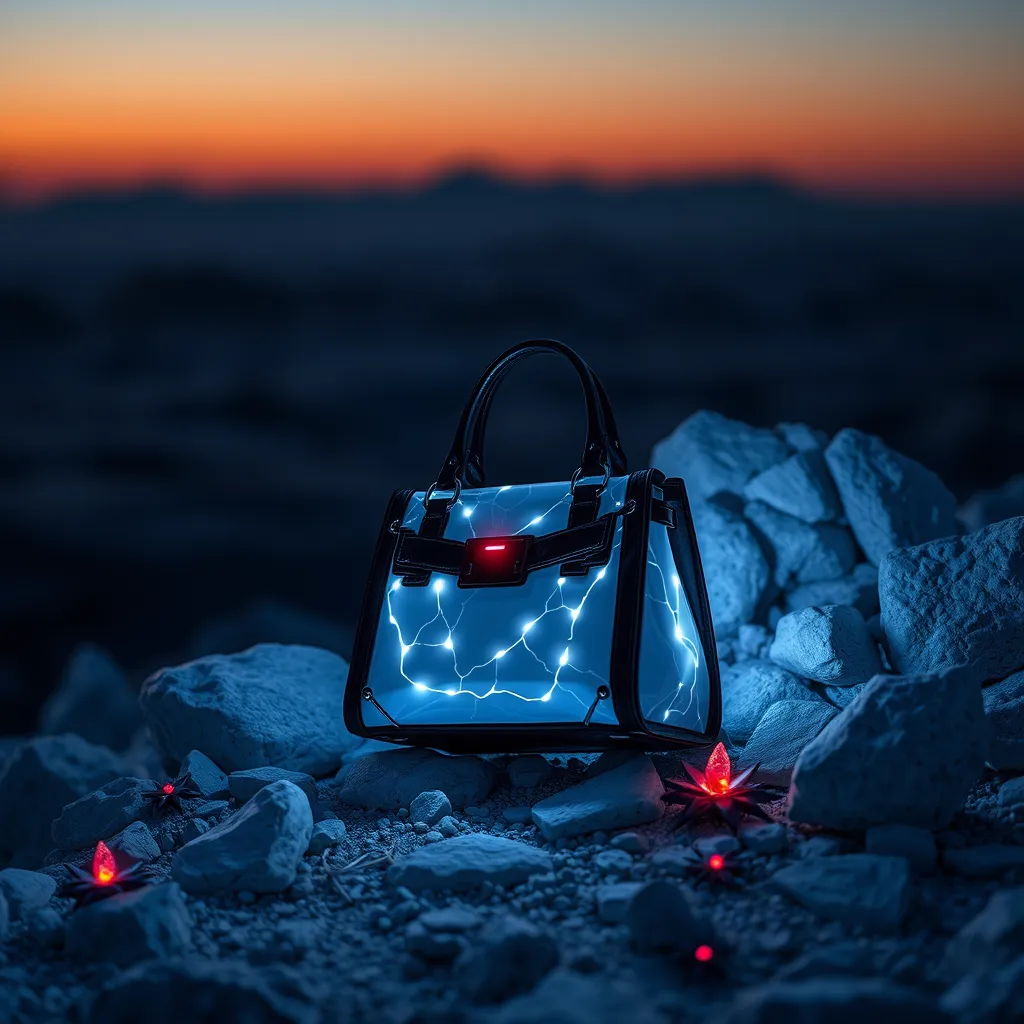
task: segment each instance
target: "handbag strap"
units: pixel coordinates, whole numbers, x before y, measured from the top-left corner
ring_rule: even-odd
[[[494,397],[501,382],[516,364],[529,356],[546,353],[560,356],[568,360],[576,371],[583,388],[587,414],[587,432],[580,465],[573,478],[600,477],[606,482],[611,475],[623,475],[627,470],[626,457],[621,446],[615,421],[605,389],[587,363],[569,345],[550,339],[532,339],[513,346],[493,361],[478,381],[464,409],[449,453],[429,494],[436,490],[458,492],[463,487],[479,487],[484,485],[483,448],[486,427]]]

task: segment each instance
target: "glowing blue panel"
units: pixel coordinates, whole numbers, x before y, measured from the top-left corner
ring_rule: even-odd
[[[623,517],[617,518],[610,563],[582,577],[560,578],[558,565],[532,572],[521,586],[459,589],[456,577],[434,573],[427,587],[407,587],[390,575],[367,680],[377,700],[400,725],[581,723],[595,699],[598,687],[608,682]],[[444,537],[460,541],[479,536],[539,535],[566,528],[571,496],[568,482],[466,489],[451,513]],[[612,478],[602,495],[599,515],[622,507],[628,476]],[[423,514],[423,492],[411,497],[402,526],[418,530]],[[617,725],[612,699],[600,700],[590,721],[595,724]],[[366,701],[360,706],[367,727],[391,724]]]
[[[700,654],[699,636],[692,613],[680,583],[672,555],[667,527],[657,523],[650,524],[638,688],[642,716],[655,726],[681,728],[704,732],[710,697],[710,685],[707,666]]]

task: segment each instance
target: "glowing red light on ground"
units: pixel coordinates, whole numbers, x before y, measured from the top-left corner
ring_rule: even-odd
[[[713,958],[714,952],[711,946],[703,944],[696,948],[694,955],[697,962],[705,963],[709,961]]]
[[[714,795],[729,793],[732,775],[730,758],[723,744],[718,743],[709,757],[704,773],[706,782],[704,788],[710,793]]]
[[[493,544],[491,545],[485,545],[484,550],[487,551],[501,551],[505,550],[506,544]]]
[[[92,865],[93,876],[97,884],[102,885],[110,884],[116,878],[116,866],[112,853],[105,843],[99,841],[95,849]]]
[[[169,795],[174,793],[174,787],[172,783],[165,783],[162,787],[162,792]]]
[[[724,857],[719,854],[713,854],[708,861],[708,867],[716,871],[722,870],[725,865]]]

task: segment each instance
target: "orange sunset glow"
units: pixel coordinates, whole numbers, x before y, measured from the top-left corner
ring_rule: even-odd
[[[31,199],[87,185],[118,186],[173,180],[201,189],[415,183],[461,164],[480,164],[523,179],[570,173],[609,183],[722,172],[768,171],[819,188],[890,192],[1017,193],[1024,184],[1024,66],[1019,46],[1021,19],[1008,4],[909,4],[897,15],[868,3],[869,14],[816,12],[790,2],[764,9],[741,3],[713,14],[695,5],[641,4],[626,12],[604,4],[519,5],[486,10],[459,3],[397,6],[378,16],[347,4],[180,4],[170,11],[106,0],[95,4],[14,3],[0,17],[0,188]],[[999,11],[1005,23],[984,16]]]

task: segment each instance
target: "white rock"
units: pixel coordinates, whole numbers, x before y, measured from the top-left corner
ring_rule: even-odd
[[[143,794],[157,788],[153,779],[122,777],[111,782],[65,806],[52,826],[52,839],[61,850],[76,850],[95,845],[99,840],[108,838],[149,812],[151,806]]]
[[[192,925],[189,912],[178,884],[170,883],[150,886],[112,896],[78,910],[69,917],[66,935],[66,947],[69,955],[78,960],[110,962],[119,967],[127,967],[147,959],[158,958],[162,960],[188,952],[192,946]]]
[[[744,743],[748,741],[766,711],[772,704],[785,700],[799,700],[823,704],[822,698],[797,676],[771,661],[752,659],[730,667],[722,672],[722,725],[733,742]]]
[[[654,446],[650,462],[669,476],[682,476],[691,501],[699,502],[721,491],[739,494],[748,480],[769,467],[784,460],[789,454],[786,444],[771,431],[728,419],[713,411],[701,410],[690,416],[667,437]]]
[[[723,637],[738,630],[739,626],[750,621],[758,607],[769,580],[769,569],[760,545],[742,517],[716,505],[699,503],[692,505],[692,515],[708,592],[709,602],[716,634]]]
[[[886,857],[867,854],[847,854],[838,856],[806,858],[784,867],[771,876],[770,884],[816,914],[852,925],[860,925],[873,930],[894,931],[899,927],[909,906],[910,875],[907,861],[899,857]]]
[[[747,502],[743,510],[744,517],[752,526],[755,535],[767,551],[775,583],[781,587],[789,585],[839,579],[851,572],[856,564],[856,547],[852,535],[843,527],[833,524],[809,524],[793,516],[788,515],[760,502]]]
[[[256,892],[281,892],[294,882],[297,866],[308,846],[313,826],[312,815],[307,797],[296,785],[281,779],[261,789],[240,811],[181,848],[172,866],[172,876],[187,892],[212,892],[226,889]]]
[[[789,820],[813,823],[836,829],[855,829],[884,824],[907,824],[929,829],[945,828],[959,809],[981,772],[989,742],[978,683],[969,670],[957,670],[936,676],[876,677],[841,715],[837,716],[803,752],[796,765],[789,796]]]
[[[889,448],[878,438],[853,429],[839,431],[825,451],[825,457],[840,495],[847,518],[859,544],[870,562],[877,565],[889,551],[956,534],[956,503],[954,497],[935,474],[918,463]]]
[[[1007,520],[963,537],[952,537],[915,547],[891,551],[879,566],[879,593],[882,625],[891,662],[900,673],[929,672],[959,664],[971,664],[981,681],[1001,680],[1024,667],[1024,517]]]
[[[95,746],[75,735],[36,738],[25,741],[15,748],[0,775],[0,865],[30,868],[39,867],[54,845],[51,834],[52,824],[64,807],[100,786],[124,774],[124,765],[118,757],[106,748]]]
[[[159,672],[143,683],[140,704],[163,758],[178,763],[194,749],[201,750],[227,772],[271,765],[321,777],[337,770],[344,753],[359,742],[346,731],[342,719],[342,701],[349,666],[336,654],[310,647],[262,644],[240,654],[211,656]]]
[[[342,820],[335,818],[321,821],[314,824],[307,849],[307,853],[313,855],[320,855],[326,850],[334,847],[340,843],[346,834],[346,826]]]
[[[137,820],[109,839],[108,845],[112,851],[120,851],[128,861],[150,862],[157,859],[161,853],[160,848],[147,825],[143,822]]]
[[[883,669],[875,643],[860,613],[846,604],[807,608],[787,614],[780,619],[770,653],[771,661],[799,676],[832,685],[851,685],[865,682]]]
[[[409,808],[410,820],[414,822],[423,822],[429,825],[433,825],[452,813],[452,806],[446,794],[439,790],[430,790],[421,793],[411,801]]]
[[[493,788],[496,773],[491,763],[475,756],[448,756],[423,748],[394,748],[384,751],[369,753],[345,768],[340,775],[339,799],[343,802],[357,807],[391,809],[408,806],[421,792],[437,790],[445,794],[453,807],[461,808],[482,803]]]
[[[180,770],[181,774],[188,773],[199,792],[205,799],[226,799],[231,795],[227,775],[208,757],[200,751],[192,749],[181,763]]]
[[[553,863],[549,854],[532,846],[484,833],[470,833],[417,849],[388,868],[388,880],[395,886],[404,886],[413,891],[450,889],[455,890],[475,889],[486,881],[509,887],[525,881],[533,875],[553,871]]]
[[[47,906],[56,889],[56,883],[52,877],[44,873],[16,868],[0,869],[0,894],[6,901],[12,920],[18,920]]]
[[[650,759],[643,755],[637,755],[620,766],[554,795],[534,805],[531,817],[543,836],[550,841],[602,831],[606,832],[654,821],[662,815],[664,787]]]
[[[771,786],[785,787],[789,785],[794,766],[802,751],[821,731],[837,713],[836,709],[823,702],[791,701],[776,702],[766,711],[746,746],[740,764],[741,769],[757,764],[756,780]]]
[[[637,882],[617,882],[608,884],[599,885],[595,890],[595,898],[597,913],[601,921],[607,924],[618,924],[624,922],[633,899],[645,883]]]
[[[821,450],[817,449],[801,452],[763,471],[748,481],[743,490],[744,497],[752,501],[761,501],[783,512],[809,523],[829,522],[841,514],[842,506]]]

